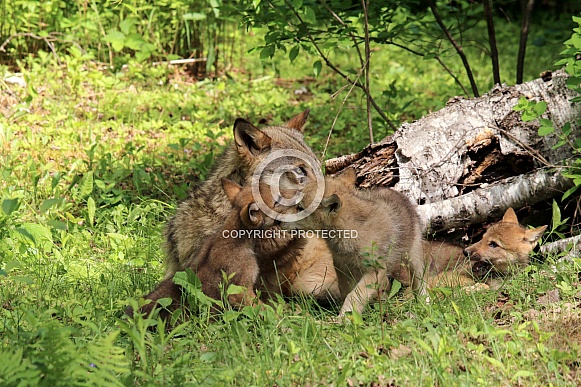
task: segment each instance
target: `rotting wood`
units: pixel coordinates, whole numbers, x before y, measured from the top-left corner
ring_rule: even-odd
[[[497,86],[482,97],[470,99],[458,97],[451,99],[446,107],[415,122],[402,125],[394,134],[354,155],[330,160],[325,163],[328,173],[337,173],[350,164],[357,169],[359,187],[389,186],[404,193],[419,205],[425,220],[432,225],[428,229],[441,231],[484,221],[500,214],[510,206],[517,208],[556,196],[572,184],[546,166],[562,165],[571,155],[570,147],[552,148],[559,140],[556,133],[543,137],[538,136],[539,121],[522,122],[519,113],[512,110],[522,95],[533,101],[546,101],[547,109],[542,118],[551,119],[559,129],[568,121],[572,124],[572,133],[579,133],[578,123],[581,118],[581,109],[568,101],[577,95],[566,86],[567,74],[560,69],[548,76],[515,86]]]

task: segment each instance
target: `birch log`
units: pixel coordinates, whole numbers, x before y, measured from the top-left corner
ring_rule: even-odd
[[[572,135],[578,135],[581,106],[569,102],[576,94],[566,87],[567,74],[561,70],[553,73],[546,72],[542,78],[511,87],[498,85],[482,97],[470,99],[456,97],[450,100],[445,108],[430,114],[413,123],[403,124],[394,134],[375,144],[370,145],[357,154],[329,160],[325,163],[327,172],[333,174],[350,165],[357,169],[359,187],[390,186],[405,194],[419,205],[419,210],[430,229],[442,231],[458,226],[478,223],[502,213],[510,206],[517,208],[556,196],[572,184],[549,168],[562,165],[573,154],[568,146],[552,149],[558,140],[556,133],[543,137],[538,136],[539,120],[524,122],[520,119],[521,113],[512,110],[522,95],[530,100],[547,102],[547,109],[542,117],[553,121],[558,132],[565,123],[572,123]]]

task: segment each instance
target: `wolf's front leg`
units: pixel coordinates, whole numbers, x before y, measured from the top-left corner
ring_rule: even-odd
[[[344,318],[346,313],[349,312],[355,311],[360,314],[362,313],[366,305],[373,299],[377,298],[379,288],[386,291],[390,291],[390,284],[387,277],[387,273],[385,269],[364,273],[360,280],[352,291],[347,295],[339,314],[339,319]]]

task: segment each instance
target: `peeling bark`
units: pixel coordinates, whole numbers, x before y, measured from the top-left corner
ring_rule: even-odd
[[[490,92],[479,98],[467,99],[456,97],[450,100],[445,108],[426,116],[415,122],[402,125],[394,134],[375,144],[370,145],[358,153],[326,161],[327,172],[333,174],[350,165],[357,169],[359,187],[389,186],[404,193],[417,204],[430,230],[442,230],[481,222],[503,212],[510,206],[517,208],[556,196],[572,184],[557,173],[550,172],[547,167],[561,164],[572,155],[570,147],[551,148],[559,141],[555,133],[544,137],[537,136],[539,121],[522,122],[520,113],[512,110],[522,95],[533,101],[546,101],[547,109],[542,117],[553,121],[558,130],[568,121],[572,124],[572,133],[579,133],[578,122],[581,118],[580,105],[573,105],[568,101],[577,95],[566,86],[567,73],[560,70],[553,73],[545,73],[542,78],[510,87],[497,85]]]
[[[567,255],[563,258],[572,258],[579,257],[581,252],[581,235],[576,236],[564,239],[554,242],[546,244],[540,247],[540,252],[543,254],[556,254],[560,253],[567,252]]]
[[[542,168],[532,173],[509,178],[460,196],[433,203],[418,206],[417,211],[424,223],[428,234],[477,223],[481,223],[491,218],[499,218],[510,207],[519,208],[525,205],[531,205],[550,198],[562,193],[572,186],[572,181],[563,177],[559,171],[549,171]]]

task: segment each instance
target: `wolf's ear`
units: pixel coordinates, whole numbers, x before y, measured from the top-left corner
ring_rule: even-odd
[[[244,224],[249,227],[253,227],[253,228],[261,226],[263,221],[262,213],[257,205],[254,201],[244,208],[241,213],[241,219]]]
[[[239,153],[243,156],[248,157],[254,157],[256,156],[271,145],[271,138],[269,137],[249,122],[241,118],[237,118],[234,124],[234,128],[233,129],[235,142]]]
[[[525,231],[525,237],[528,241],[534,245],[539,241],[544,232],[547,228],[549,226],[544,226],[533,229],[529,229]]]
[[[503,222],[514,223],[519,223],[516,215],[513,209],[514,208],[508,208],[505,213],[502,219]]]
[[[322,199],[320,205],[323,209],[324,209],[330,214],[334,214],[338,213],[341,208],[342,204],[342,203],[338,195],[334,194],[330,196]]]
[[[301,113],[294,117],[289,120],[284,126],[302,132],[308,118],[310,111],[310,109],[306,109]]]
[[[237,195],[241,192],[242,188],[242,187],[233,181],[225,178],[221,179],[223,189],[230,202],[233,203]]]
[[[354,187],[356,183],[357,177],[356,169],[354,167],[350,167],[346,169],[339,175],[336,178],[341,180],[344,184],[350,187]]]

